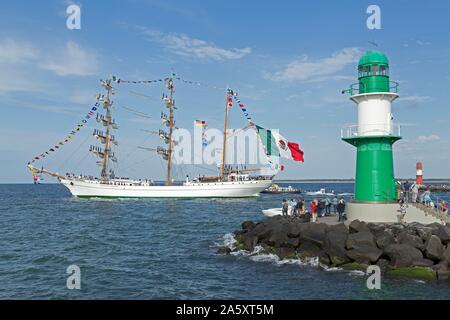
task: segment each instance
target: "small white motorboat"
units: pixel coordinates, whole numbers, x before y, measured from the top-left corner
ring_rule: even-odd
[[[347,196],[354,196],[354,193],[339,193],[338,196],[342,197]]]
[[[282,215],[282,208],[269,208],[271,209],[266,209],[262,210],[262,212],[265,216],[270,217],[272,217],[278,215]]]
[[[312,192],[306,192],[305,194],[309,196],[334,196],[337,194],[333,193],[327,193],[325,192],[325,188],[322,188],[318,191]]]

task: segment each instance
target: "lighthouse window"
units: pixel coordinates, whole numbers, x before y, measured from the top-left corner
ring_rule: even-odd
[[[368,66],[364,66],[359,68],[359,77],[365,77],[370,75],[370,67]]]
[[[378,73],[379,67],[377,65],[373,65],[372,68],[372,75],[379,75]]]
[[[389,68],[386,66],[380,66],[380,75],[388,76],[389,74]]]

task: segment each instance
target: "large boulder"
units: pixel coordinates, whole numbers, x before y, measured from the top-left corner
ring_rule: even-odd
[[[349,233],[349,229],[346,227],[344,223],[338,223],[340,224],[328,225],[327,228],[327,233],[334,232],[342,233],[347,234]]]
[[[421,225],[417,225],[415,228],[416,234],[425,242],[428,240],[432,233],[432,228],[427,226]]]
[[[434,263],[433,261],[429,259],[421,258],[422,259],[413,260],[411,264],[411,266],[420,267],[430,267],[434,265]]]
[[[420,237],[416,235],[412,235],[411,233],[407,231],[403,231],[398,235],[397,239],[398,243],[403,244],[408,244],[420,250],[423,250],[425,246],[424,245],[423,241]]]
[[[440,225],[435,228],[432,229],[431,233],[432,235],[436,235],[441,241],[443,244],[447,244],[450,243],[450,227]]]
[[[269,237],[262,242],[264,243],[274,247],[279,247],[284,246],[289,243],[290,239],[288,238],[286,233],[281,229],[277,229],[272,231]]]
[[[416,248],[408,244],[392,244],[383,249],[383,253],[389,257],[392,266],[399,268],[400,267],[408,267],[412,265],[412,262],[423,258],[422,252]]]
[[[318,224],[307,224],[301,232],[299,237],[301,243],[308,242],[312,243],[320,248],[324,248],[325,243],[327,236],[326,232],[327,230],[327,225],[322,223]]]
[[[246,236],[245,234],[242,238],[241,242],[243,246],[242,249],[250,251],[253,251],[254,247],[257,245],[258,241],[258,237],[254,235]]]
[[[370,230],[368,226],[364,221],[360,221],[357,219],[355,220],[354,220],[350,223],[349,228],[350,233],[355,233],[364,231],[369,232],[370,232]]]
[[[447,261],[441,261],[441,262],[433,266],[432,265],[432,269],[436,271],[436,275],[439,281],[440,280],[445,280],[449,278],[448,265]]]
[[[392,234],[395,237],[397,237],[401,232],[405,230],[406,227],[404,225],[396,223],[396,224],[389,225],[388,229]]]
[[[367,226],[369,228],[370,232],[376,236],[386,231],[387,229],[385,225],[380,223],[368,223]]]
[[[287,237],[283,245],[286,247],[292,248],[296,249],[295,248],[299,247],[300,243],[300,239],[299,238],[295,238]]]
[[[253,221],[245,221],[241,224],[241,228],[244,230],[245,230],[249,231],[253,229],[256,225]]]
[[[299,248],[297,250],[297,256],[301,259],[314,258],[318,258],[320,263],[327,265],[330,265],[330,261],[329,257],[326,253],[325,251],[315,244],[311,242],[305,242],[300,244]]]
[[[355,233],[350,233],[347,239],[346,244],[346,248],[349,249],[353,249],[354,247],[369,246],[376,247],[375,239],[372,233],[368,231],[363,231]]]
[[[302,232],[307,228],[308,228],[308,224],[303,223],[301,220],[297,219],[291,222],[288,228],[288,231],[287,236],[291,238],[295,238],[299,237]]]
[[[281,259],[279,260],[287,259],[291,259],[296,258],[296,250],[290,247],[281,247],[279,248],[275,248],[275,254]]]
[[[396,241],[393,235],[389,232],[385,230],[383,230],[383,231],[376,234],[375,237],[376,245],[381,249],[383,249],[388,246],[396,243]]]
[[[271,230],[266,223],[257,223],[252,230],[248,232],[241,235],[242,239],[242,243],[243,242],[243,238],[256,236],[258,238],[258,242],[261,242],[269,237],[271,233]]]
[[[380,269],[381,273],[384,274],[389,270],[389,260],[383,259],[382,258],[378,260],[376,264]]]
[[[450,244],[448,244],[443,252],[443,260],[448,261],[446,262],[450,263]]]
[[[336,265],[340,265],[349,262],[349,260],[346,254],[346,250],[345,248],[348,235],[348,230],[343,223],[338,225],[330,226],[328,229],[327,235],[324,248],[325,251],[328,255],[331,261],[331,264]]]
[[[383,252],[381,250],[374,246],[366,246],[362,245],[364,246],[355,246],[350,250],[347,252],[347,256],[352,260],[355,262],[359,263],[366,264],[374,263],[379,259]]]
[[[430,259],[434,261],[438,261],[442,260],[444,251],[444,248],[439,237],[435,235],[431,235],[427,242],[425,246],[425,256]]]
[[[301,258],[311,258],[318,257],[324,254],[324,252],[321,248],[314,244],[310,242],[305,242],[300,244],[299,248],[297,250],[298,256]]]
[[[281,216],[277,216],[256,224],[250,231],[242,236],[244,237],[251,237],[256,236],[258,239],[258,243],[264,243],[272,245],[276,242],[279,246],[286,237],[287,239],[287,230],[289,223],[287,219]]]

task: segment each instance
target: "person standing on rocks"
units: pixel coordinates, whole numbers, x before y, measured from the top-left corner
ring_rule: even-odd
[[[345,202],[343,198],[341,198],[338,203],[336,207],[338,214],[338,222],[345,222],[346,218],[344,214],[345,210]]]
[[[411,186],[411,184],[407,179],[403,184],[402,189],[404,194],[403,195],[403,196],[407,203],[409,200],[409,194]]]
[[[412,203],[416,203],[417,201],[419,190],[419,186],[415,183],[414,182],[410,188],[412,195]]]
[[[315,199],[311,202],[310,206],[310,210],[312,218],[312,222],[315,223],[317,222],[318,212],[318,204],[319,204],[317,199]]]
[[[290,215],[294,216],[296,211],[297,205],[297,201],[295,199],[291,199],[291,206]]]
[[[283,199],[282,204],[282,214],[283,216],[287,216],[288,214],[288,203],[286,199]]]
[[[400,207],[398,211],[400,212],[399,217],[399,221],[401,224],[405,224],[405,218],[408,205],[407,206],[407,201],[403,198],[404,199],[400,199],[399,202]]]
[[[430,190],[426,190],[424,194],[423,199],[425,203],[426,206],[429,207],[431,206],[432,201],[431,196],[431,192]]]
[[[329,215],[331,212],[331,201],[327,196],[325,199],[325,215]]]
[[[401,182],[398,180],[396,180],[395,183],[396,183],[397,195],[397,199],[399,200],[401,198],[402,186]]]
[[[446,200],[442,200],[440,205],[441,207],[441,211],[443,215],[447,215],[448,211],[447,205],[445,201]]]
[[[303,203],[302,203],[301,199],[297,199],[296,203],[295,212],[296,215],[300,215],[303,207]]]
[[[337,212],[338,199],[335,195],[333,199],[332,198],[332,203],[334,214],[338,213]]]
[[[299,214],[300,216],[304,216],[306,214],[305,203],[305,202],[303,198],[300,198],[299,203]]]

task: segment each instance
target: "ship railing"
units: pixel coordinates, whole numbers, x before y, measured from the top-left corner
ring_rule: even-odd
[[[365,91],[364,84],[362,83],[354,83],[347,89],[346,90],[342,90],[342,94],[348,93],[351,96],[359,94],[362,92],[366,93]],[[399,91],[399,83],[394,81],[390,81],[389,84],[389,92],[392,93],[398,93]]]
[[[341,138],[349,138],[361,136],[396,136],[401,137],[401,126],[397,124],[367,124],[362,126],[357,125],[353,125],[345,126],[341,129]]]

